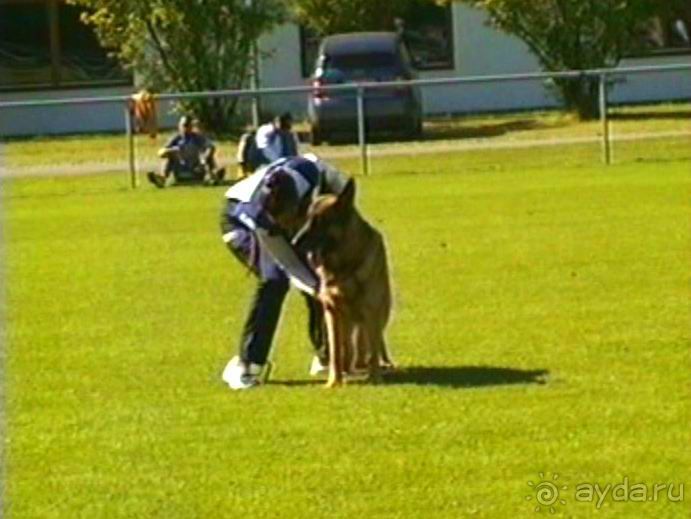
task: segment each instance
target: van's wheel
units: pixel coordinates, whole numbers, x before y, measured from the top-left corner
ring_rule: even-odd
[[[418,117],[415,129],[415,136],[418,138],[422,137],[423,133],[423,121],[422,117]]]
[[[423,125],[422,118],[418,117],[410,122],[405,131],[405,137],[412,140],[414,139],[418,139],[422,136],[423,130]]]
[[[316,126],[312,126],[311,131],[310,140],[311,144],[317,146],[322,144],[324,140],[324,137],[322,131]]]

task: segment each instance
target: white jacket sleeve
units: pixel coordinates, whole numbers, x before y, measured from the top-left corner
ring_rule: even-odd
[[[316,275],[300,260],[292,247],[286,239],[281,235],[272,235],[264,229],[257,228],[255,232],[261,244],[271,255],[275,260],[288,274],[293,284],[302,291],[312,296],[316,296],[319,289],[319,281]]]
[[[264,155],[271,163],[281,158],[281,145],[280,138],[277,138],[277,134],[273,125],[269,123],[259,127],[256,134],[256,146]]]

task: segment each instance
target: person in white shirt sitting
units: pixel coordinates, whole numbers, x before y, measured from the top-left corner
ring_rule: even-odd
[[[289,112],[285,112],[274,119],[274,120],[259,127],[256,132],[256,145],[259,157],[260,165],[269,164],[281,158],[297,156],[299,153],[299,146],[297,136],[292,130],[293,117]]]

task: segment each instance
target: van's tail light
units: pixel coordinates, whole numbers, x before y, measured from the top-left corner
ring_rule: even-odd
[[[316,99],[323,100],[328,99],[328,93],[323,89],[324,83],[321,79],[315,79],[312,81],[313,93],[313,97]]]

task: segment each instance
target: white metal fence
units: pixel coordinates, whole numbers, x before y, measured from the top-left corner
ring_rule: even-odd
[[[691,76],[691,64],[671,64],[669,65],[645,66],[568,71],[441,78],[382,82],[367,82],[351,84],[325,85],[319,88],[324,91],[355,91],[357,102],[357,136],[361,168],[361,172],[366,175],[370,173],[370,165],[366,127],[366,110],[365,95],[367,91],[397,87],[424,87],[533,81],[544,81],[558,79],[596,78],[599,84],[599,109],[601,125],[601,150],[602,162],[610,165],[612,153],[612,143],[610,132],[608,89],[610,82],[630,76],[642,74],[662,74],[668,72],[688,72]],[[17,108],[111,104],[120,104],[123,108],[124,127],[127,135],[129,153],[128,158],[130,179],[132,187],[138,186],[134,139],[133,116],[130,108],[131,96],[126,95],[0,102],[0,115],[3,109]],[[226,90],[199,92],[171,93],[156,94],[156,100],[173,102],[190,99],[232,98],[249,99],[252,103],[253,125],[258,125],[258,104],[261,98],[268,96],[295,94],[309,95],[313,90],[311,86],[297,86],[256,89],[252,90]]]

